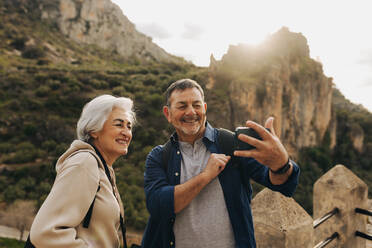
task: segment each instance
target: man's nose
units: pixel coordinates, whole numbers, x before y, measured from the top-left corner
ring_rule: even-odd
[[[192,105],[190,106],[186,109],[186,114],[188,115],[193,114],[197,113],[196,112],[193,106]]]

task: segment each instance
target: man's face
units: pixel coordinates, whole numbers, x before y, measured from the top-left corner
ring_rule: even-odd
[[[204,134],[205,126],[207,105],[203,100],[202,96],[200,92],[197,88],[190,88],[183,90],[174,90],[171,95],[169,99],[170,106],[164,106],[163,111],[169,123],[171,123],[175,128],[178,135],[180,141],[186,141],[184,142],[194,143],[195,140],[199,138]]]

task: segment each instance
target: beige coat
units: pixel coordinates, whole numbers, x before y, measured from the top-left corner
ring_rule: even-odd
[[[93,147],[83,141],[75,140],[70,147],[58,160],[56,166],[57,175],[53,186],[48,196],[36,215],[30,231],[30,239],[34,246],[38,248],[51,248],[100,247],[104,248],[119,247],[120,243],[120,237],[119,233],[120,225],[120,211],[124,217],[120,196],[115,186],[115,189],[118,200],[113,193],[111,185],[105,173],[104,167]],[[96,197],[89,228],[83,228],[82,222],[95,196]],[[115,180],[113,168],[109,167],[112,179]],[[97,193],[98,184],[100,184],[100,189]],[[99,162],[99,167],[97,164],[97,158]]]

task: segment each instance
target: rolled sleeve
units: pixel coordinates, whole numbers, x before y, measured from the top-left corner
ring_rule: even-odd
[[[146,202],[147,208],[149,212],[153,218],[170,218],[175,215],[174,210],[174,186],[169,184],[168,182],[166,173],[163,168],[162,161],[162,147],[158,146],[153,149],[147,157],[146,162],[146,167],[144,177],[144,186],[146,197]]]

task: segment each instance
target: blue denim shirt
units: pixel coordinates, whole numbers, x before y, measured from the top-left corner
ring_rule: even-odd
[[[164,171],[162,163],[162,156],[163,146],[161,145],[154,148],[147,157],[144,178],[144,186],[146,197],[146,203],[150,216],[145,231],[142,242],[142,248],[148,248],[175,247],[175,237],[173,231],[173,226],[176,216],[174,209],[174,186],[180,184],[181,162],[181,154],[176,134],[171,139],[172,148],[171,149],[167,171]],[[252,193],[250,182],[247,188],[243,185],[239,168],[230,161],[218,176],[223,192],[234,235],[237,248],[252,248],[256,247],[253,224],[252,214],[250,204]],[[245,178],[252,179],[261,184],[275,191],[279,191],[286,196],[291,197],[297,187],[300,170],[298,166],[292,161],[293,167],[293,171],[287,182],[281,185],[272,185],[269,179],[269,169],[252,158],[237,157],[237,163],[241,164]],[[217,139],[219,131],[207,123],[206,130],[203,138],[203,142],[211,153],[220,153]]]

